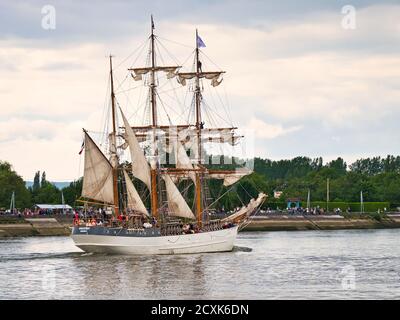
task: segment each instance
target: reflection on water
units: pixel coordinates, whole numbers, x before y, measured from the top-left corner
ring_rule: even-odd
[[[355,231],[260,232],[240,233],[233,251],[228,253],[161,256],[133,256],[88,254],[75,247],[70,237],[40,237],[0,240],[0,299],[273,299],[277,299],[376,298],[400,298],[400,249],[398,245],[399,230]]]

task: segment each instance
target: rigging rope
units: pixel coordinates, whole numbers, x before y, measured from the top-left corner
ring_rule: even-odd
[[[156,37],[159,39],[161,39],[175,44],[183,46],[189,48],[194,48],[191,46],[187,45],[171,40],[158,36]]]
[[[123,60],[114,68],[116,70],[118,68],[126,61],[137,51],[141,48],[141,50],[132,65],[135,63],[143,50],[146,44],[149,40],[148,37],[145,41],[130,54]]]
[[[229,189],[218,198],[207,207],[207,209],[211,208],[214,204],[218,202],[218,200],[219,200],[226,194],[232,190],[235,186],[236,185],[232,185]]]

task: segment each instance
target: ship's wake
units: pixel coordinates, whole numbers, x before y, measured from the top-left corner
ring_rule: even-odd
[[[251,252],[253,249],[249,247],[246,247],[234,246],[232,252]]]

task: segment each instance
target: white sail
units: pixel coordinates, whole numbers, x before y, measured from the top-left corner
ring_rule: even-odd
[[[205,78],[211,80],[212,80],[212,84],[214,87],[219,85],[222,81],[223,80],[218,81],[220,75],[225,72],[223,71],[218,71],[214,72],[202,72],[198,73],[194,72],[190,72],[178,73],[178,79],[177,77],[178,83],[179,83],[183,86],[187,85],[186,84],[186,80],[194,79],[197,75],[198,78]]]
[[[195,217],[185,200],[176,186],[169,175],[165,174],[167,175],[162,175],[165,182],[166,187],[169,210],[172,216],[177,216],[185,218],[195,219]]]
[[[228,143],[235,146],[241,137],[236,135],[232,128],[220,128],[218,129],[204,128],[200,130],[202,135],[201,142],[204,143],[210,142],[211,143]],[[197,137],[197,129],[189,129],[181,130],[179,133],[179,138],[182,143],[186,146],[193,143],[194,137]]]
[[[176,132],[176,128],[171,128],[170,132],[170,142],[167,147],[168,152],[174,152],[176,164],[175,165],[176,168],[185,169],[193,169],[195,168],[186,152],[186,150],[181,141],[179,137],[179,133]],[[196,182],[196,177],[194,171],[187,171],[182,176],[186,177],[190,177],[195,184]],[[175,177],[172,177],[173,181],[175,182]]]
[[[194,167],[190,159],[187,154],[185,149],[182,144],[179,141],[177,144],[176,157],[177,155],[176,164],[176,168],[189,169],[194,169]],[[192,180],[194,184],[195,182],[196,184],[196,177],[195,172],[189,170],[188,175]]]
[[[113,197],[113,184],[112,167],[110,163],[87,133],[85,133],[85,139],[84,144],[85,148],[84,171],[82,191],[82,196],[88,198],[99,201],[112,204],[114,200]]]
[[[248,205],[244,206],[235,213],[221,220],[224,221],[233,221],[237,219],[242,219],[247,216],[251,214],[264,200],[267,197],[265,193],[260,192],[257,199],[251,199]]]
[[[139,212],[147,216],[149,216],[149,214],[135,187],[128,174],[124,169],[123,171],[126,184],[126,187],[128,199],[128,208],[137,212]]]
[[[157,71],[163,71],[167,73],[167,79],[170,79],[176,76],[176,71],[181,67],[179,66],[165,66],[163,67],[159,67],[151,68],[153,67],[140,68],[132,68],[127,70],[133,71],[132,76],[135,81],[143,80],[142,79],[142,75],[146,74],[152,70]]]
[[[145,183],[151,191],[151,179],[150,168],[143,151],[140,147],[139,143],[136,137],[134,132],[130,126],[128,122],[121,109],[120,109],[124,124],[125,128],[125,133],[126,133],[125,137],[128,143],[130,151],[132,163],[132,172],[133,176],[139,179]]]
[[[235,183],[245,176],[246,176],[252,173],[253,171],[246,168],[243,168],[239,169],[235,169],[237,170],[231,173],[213,173],[209,175],[210,178],[217,179],[224,179],[223,185],[225,186],[229,186]]]

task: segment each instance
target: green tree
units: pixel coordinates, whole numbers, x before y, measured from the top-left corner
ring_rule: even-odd
[[[77,180],[72,182],[71,182],[69,186],[64,188],[63,187],[63,191],[65,202],[65,203],[70,205],[73,206],[78,205],[75,200],[80,197],[82,189],[82,185],[83,179],[81,178]]]
[[[0,208],[9,208],[10,204],[10,200],[13,192],[15,192],[15,197],[16,207],[20,209],[26,208],[31,206],[31,198],[30,194],[25,185],[25,183],[21,176],[20,176],[13,170],[11,165],[7,162],[0,161]]]
[[[41,179],[41,186],[43,186],[47,184],[46,175],[45,171],[43,171]]]
[[[38,171],[35,173],[34,180],[32,188],[33,191],[37,191],[40,187],[40,171]]]

